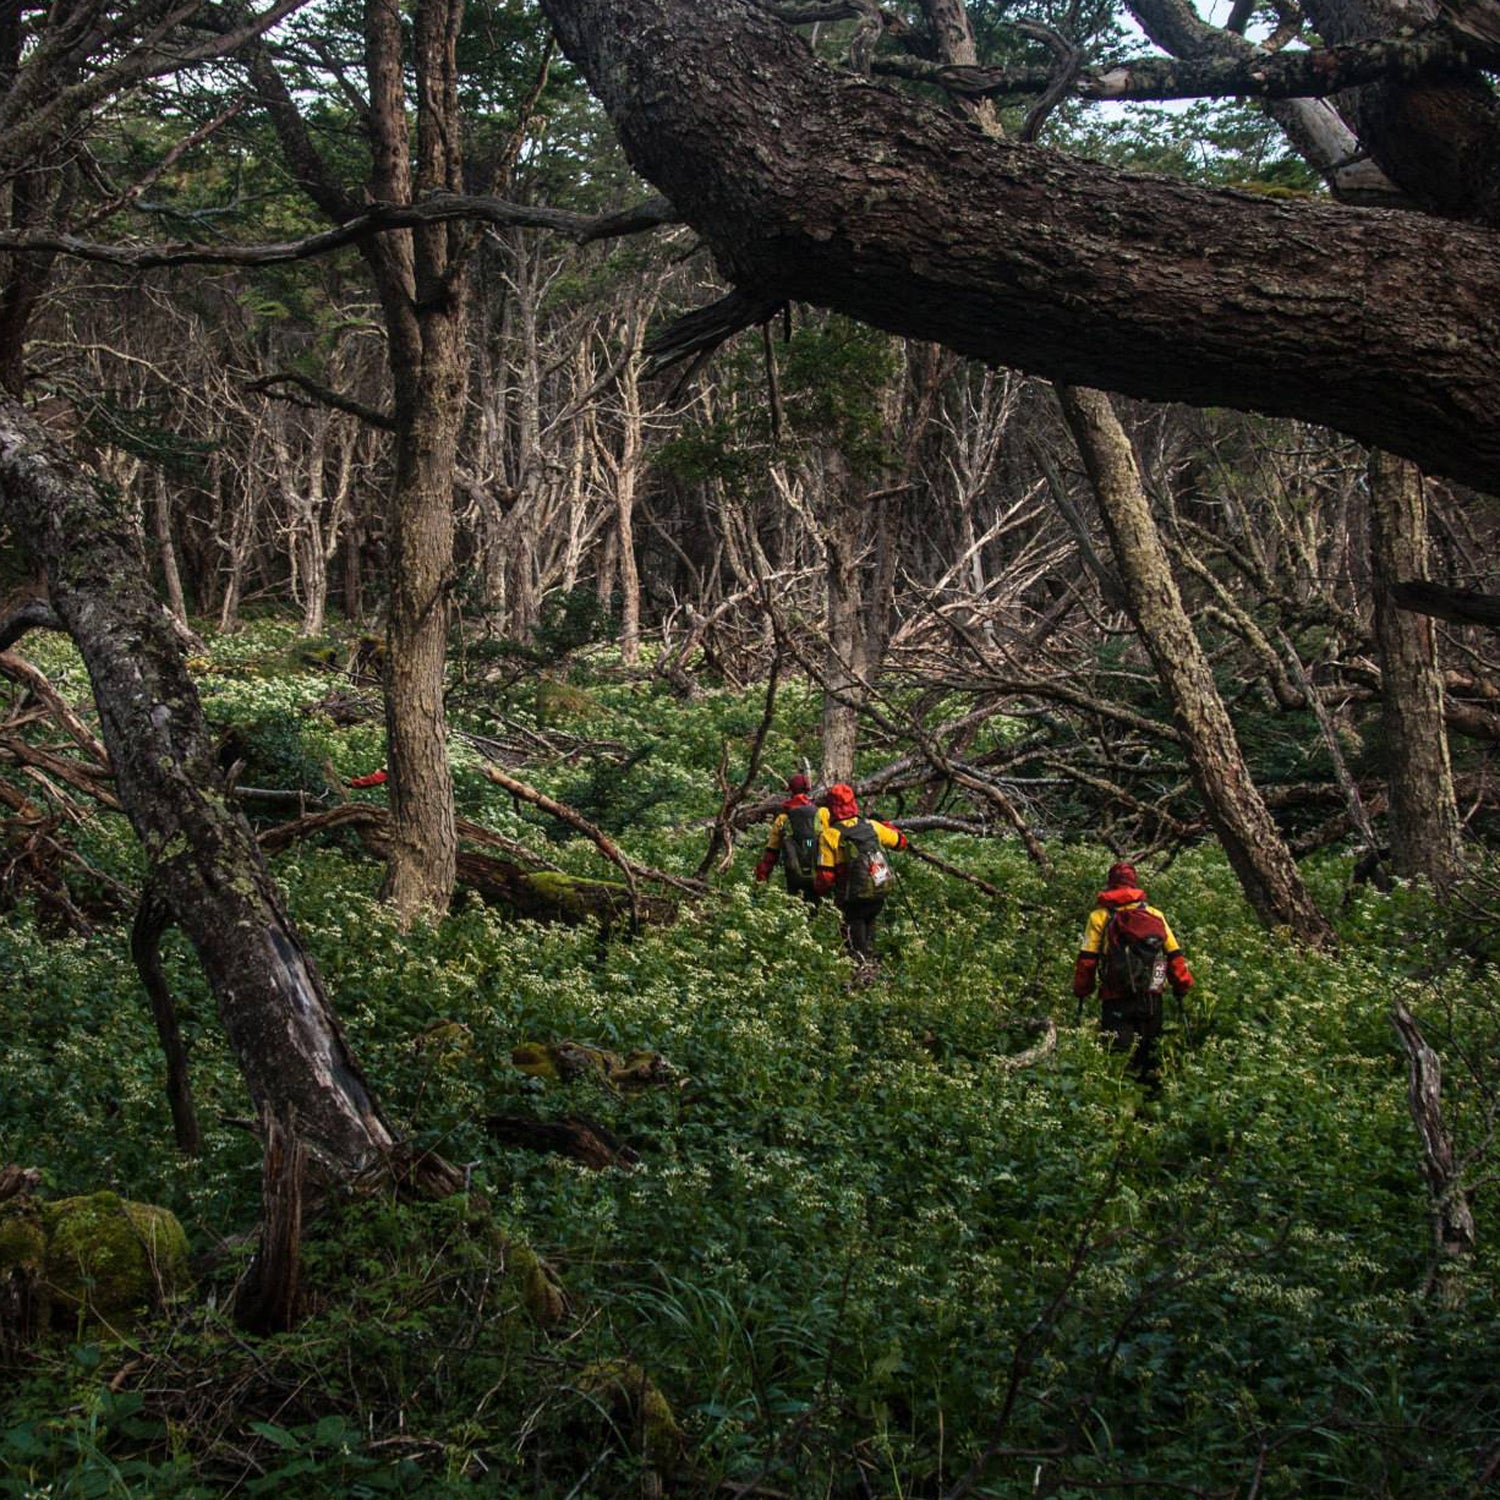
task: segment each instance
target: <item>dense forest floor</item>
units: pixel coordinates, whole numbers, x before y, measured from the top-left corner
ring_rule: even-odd
[[[633,934],[520,919],[463,891],[442,925],[401,932],[377,897],[382,872],[349,834],[294,845],[273,863],[361,1063],[397,1130],[468,1169],[470,1192],[433,1205],[357,1196],[329,1206],[308,1226],[296,1331],[260,1341],[235,1329],[228,1311],[260,1202],[260,1143],[196,961],[170,934],[165,967],[187,1036],[204,1149],[194,1160],[174,1152],[156,1033],[129,951],[130,911],[106,895],[139,887],[140,857],[120,816],[97,811],[68,830],[75,907],[99,897],[89,932],[70,931],[40,894],[20,888],[0,921],[0,1161],[39,1169],[44,1200],[105,1190],[175,1211],[195,1253],[193,1288],[112,1337],[83,1317],[2,1358],[0,1496],[491,1494],[569,1500],[648,1494],[802,1496],[1480,1496],[1500,1476],[1500,1266],[1493,1237],[1500,1008],[1494,885],[1486,872],[1441,907],[1419,890],[1351,886],[1351,860],[1330,852],[1303,868],[1340,941],[1330,953],[1301,952],[1256,924],[1219,853],[1201,846],[1141,862],[1143,883],[1174,924],[1199,983],[1168,1015],[1164,1084],[1146,1099],[1068,988],[1082,923],[1112,855],[1085,827],[1046,827],[1055,873],[1044,879],[1016,839],[922,833],[919,846],[999,887],[998,898],[908,857],[878,931],[879,979],[853,986],[834,917],[750,880],[764,830],[751,829],[708,896]],[[489,781],[488,759],[588,815],[640,862],[685,877],[698,867],[722,794],[715,775],[726,743],[732,780],[762,713],[761,693],[709,692],[689,702],[601,657],[539,690],[534,677],[455,684],[453,757],[461,814],[570,873],[614,877],[592,843]],[[339,786],[382,763],[380,712],[330,714],[330,691],[358,699],[281,625],[212,641],[195,666],[207,713],[235,739],[245,806],[266,827],[298,812],[252,792],[302,790],[310,805],[385,796]],[[1478,1249],[1440,1275],[1393,1005],[1410,1008],[1445,1064],[1443,1104],[1478,1223]],[[816,695],[784,688],[760,795],[816,752]],[[534,1066],[537,1046],[567,1041],[618,1055],[657,1054],[648,1083],[589,1067],[566,1081]],[[609,1167],[518,1144],[517,1122],[586,1122],[620,1149]],[[35,659],[79,703],[87,684],[61,641],[38,638]],[[1013,1067],[1049,1021],[1056,1046]]]

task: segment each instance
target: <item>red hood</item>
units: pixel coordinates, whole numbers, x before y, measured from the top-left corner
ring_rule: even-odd
[[[1110,906],[1122,906],[1146,901],[1145,891],[1137,887],[1126,886],[1100,891],[1097,898],[1099,904]]]
[[[783,802],[782,811],[790,811],[798,808],[812,805],[812,800],[807,794],[797,793]]]
[[[859,817],[860,813],[852,788],[848,784],[838,783],[828,789],[826,803],[830,818],[837,822]]]

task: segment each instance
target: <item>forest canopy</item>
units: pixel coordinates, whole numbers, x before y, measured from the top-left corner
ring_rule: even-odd
[[[1309,0],[1305,7],[853,0],[368,0],[244,9],[88,0],[0,15],[0,1015],[0,1495],[69,1494],[996,1495],[1156,1492],[1479,1496],[1500,1472],[1494,1356],[1495,702],[1496,7]],[[1131,990],[1102,948],[1113,904],[1161,906],[1161,983]],[[814,883],[800,900],[779,813],[810,827]],[[851,853],[873,839],[895,876],[888,890]]]

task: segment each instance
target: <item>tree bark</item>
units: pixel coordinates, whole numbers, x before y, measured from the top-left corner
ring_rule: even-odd
[[[454,883],[457,853],[443,686],[453,567],[453,492],[458,438],[465,408],[468,233],[459,223],[433,218],[405,231],[359,240],[381,302],[393,390],[395,462],[386,529],[391,584],[385,678],[392,837],[384,892],[403,920],[446,910]],[[401,205],[462,189],[461,123],[458,105],[456,49],[463,0],[419,0],[411,21],[411,70],[415,80],[415,151],[408,111],[405,18],[396,0],[368,0],[365,10],[367,105],[363,120],[370,144],[369,201]],[[250,70],[291,169],[319,208],[338,225],[357,217],[362,205],[335,182],[267,49],[249,55]]]
[[[1421,1144],[1423,1173],[1428,1189],[1435,1252],[1428,1286],[1445,1304],[1456,1305],[1462,1288],[1458,1273],[1477,1245],[1476,1226],[1463,1177],[1443,1116],[1441,1092],[1441,1060],[1426,1040],[1406,1005],[1398,1003],[1390,1015],[1408,1059],[1408,1102]]]
[[[1398,875],[1425,878],[1441,890],[1463,869],[1462,846],[1444,716],[1444,694],[1430,618],[1398,608],[1390,593],[1393,583],[1425,580],[1427,561],[1427,516],[1422,477],[1412,464],[1377,451],[1371,455],[1369,475],[1369,515],[1375,633],[1380,654],[1383,715],[1387,751],[1392,863]]]
[[[413,230],[408,241],[368,248],[385,310],[397,425],[395,474],[388,515],[391,584],[386,681],[386,706],[392,821],[391,855],[384,891],[402,920],[446,911],[455,881],[457,846],[443,692],[453,566],[453,483],[466,388],[466,270],[460,226],[438,223]],[[455,50],[463,0],[425,0],[417,7],[413,34],[418,97],[415,184],[409,171],[400,10],[388,0],[372,0],[368,14],[372,133],[376,147],[372,187],[393,201],[411,201],[415,192],[462,189]]]
[[[168,606],[174,615],[185,628],[188,623],[188,613],[172,534],[170,496],[165,476],[157,475],[153,511],[158,557],[162,571]]]
[[[767,306],[787,297],[836,308],[871,324],[1051,377],[1153,398],[1235,406],[1328,424],[1481,488],[1500,489],[1500,313],[1500,239],[1479,228],[1363,209],[1273,202],[1110,169],[1034,147],[987,140],[962,120],[816,62],[798,36],[748,0],[542,0],[563,44],[608,109],[630,157],[709,243],[726,278]]]
[[[1266,924],[1286,926],[1297,940],[1318,945],[1331,939],[1330,928],[1305,887],[1295,863],[1250,776],[1208,662],[1184,608],[1141,481],[1135,454],[1106,396],[1091,390],[1058,390],[1065,419],[1074,432],[1111,542],[1130,614],[1167,693],[1197,787],[1215,831],[1251,905]]]
[[[311,1152],[335,1175],[352,1175],[380,1161],[393,1140],[349,1051],[310,958],[285,910],[249,827],[227,800],[215,757],[215,746],[167,614],[151,591],[139,524],[120,499],[69,470],[40,429],[14,402],[0,402],[0,514],[47,568],[51,602],[80,650],[89,673],[121,801],[147,856],[152,887],[185,931],[206,971],[230,1045],[257,1107],[292,1108]]]
[[[1336,100],[1365,150],[1415,204],[1430,213],[1469,219],[1494,226],[1500,218],[1500,118],[1492,86],[1477,69],[1454,64],[1412,77],[1399,75],[1349,91]],[[1309,0],[1306,12],[1321,36],[1330,44],[1351,43],[1430,28],[1441,13],[1435,0]]]

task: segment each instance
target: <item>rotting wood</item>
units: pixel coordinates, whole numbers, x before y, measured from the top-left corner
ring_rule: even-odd
[[[1031,1031],[1040,1033],[1040,1040],[1020,1053],[999,1056],[994,1059],[995,1066],[1005,1071],[1016,1071],[1033,1065],[1055,1050],[1057,1042],[1057,1030],[1055,1022],[1050,1018],[1036,1018],[1026,1024]]]
[[[1476,1246],[1476,1227],[1459,1166],[1444,1122],[1441,1100],[1441,1059],[1426,1041],[1414,1017],[1404,1004],[1397,1002],[1390,1016],[1409,1061],[1408,1103],[1422,1148],[1422,1171],[1428,1190],[1433,1230],[1434,1258],[1426,1289],[1448,1303],[1458,1297],[1457,1273]]]
[[[581,1117],[566,1117],[546,1121],[511,1115],[490,1115],[484,1120],[487,1133],[502,1145],[539,1152],[563,1155],[595,1170],[617,1167],[629,1170],[639,1159],[638,1154],[603,1125]]]
[[[235,1299],[235,1319],[248,1332],[262,1335],[289,1331],[293,1327],[299,1286],[304,1193],[308,1162],[307,1150],[296,1134],[294,1115],[283,1123],[268,1108],[261,1114],[264,1145],[262,1187],[262,1220],[257,1253]]]

